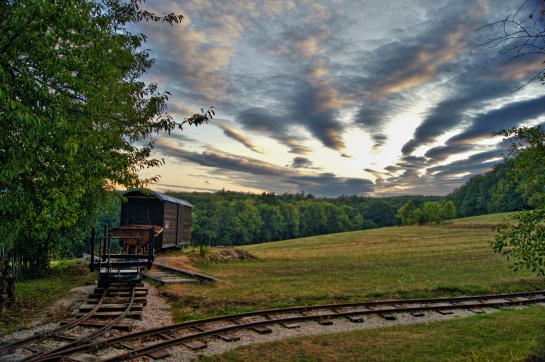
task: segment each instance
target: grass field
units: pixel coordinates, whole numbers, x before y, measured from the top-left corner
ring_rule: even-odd
[[[367,361],[424,362],[455,361],[481,362],[490,361],[521,361],[535,362],[545,360],[542,353],[544,345],[545,307],[530,307],[522,310],[508,310],[485,315],[477,315],[473,317],[433,323],[393,327],[336,334],[330,334],[308,337],[302,337],[263,344],[258,344],[236,349],[217,356],[198,359],[202,361],[230,362],[241,361],[296,362],[318,361],[322,362]]]
[[[84,285],[86,282],[90,282],[96,280],[96,273],[90,273],[88,267],[81,263],[73,261],[66,261],[58,263],[54,263],[51,268],[51,272],[50,276],[46,278],[16,283],[16,303],[14,308],[7,309],[0,314],[0,336],[22,328],[26,328],[28,324],[34,321],[38,315],[43,317],[47,316],[47,308],[73,288]]]
[[[418,227],[396,227],[330,235],[249,246],[244,248],[258,259],[223,263],[204,263],[199,266],[201,272],[218,278],[216,285],[163,287],[164,294],[170,297],[177,321],[221,314],[293,305],[399,298],[432,297],[540,289],[545,287],[544,280],[526,272],[514,273],[505,259],[492,251],[489,242],[495,238],[492,227],[503,221],[507,214],[455,220],[445,225]],[[458,320],[330,335],[304,337],[241,348],[203,361],[252,361],[256,360],[279,361],[524,361],[544,351],[545,341],[545,307],[533,307]]]
[[[200,272],[216,277],[219,282],[205,286],[175,285],[164,287],[164,293],[172,299],[178,321],[216,314],[293,305],[370,300],[377,298],[397,298],[428,297],[534,289],[544,286],[543,280],[527,272],[514,273],[502,256],[494,253],[488,243],[494,238],[494,230],[484,224],[501,222],[503,215],[474,218],[470,223],[465,220],[455,221],[443,226],[426,226],[394,227],[328,235],[247,246],[243,248],[258,259],[223,263],[203,263],[199,266]]]

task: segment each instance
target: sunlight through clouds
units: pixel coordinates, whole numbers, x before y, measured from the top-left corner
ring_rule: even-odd
[[[215,0],[192,2],[146,1],[145,6],[158,13],[176,12],[185,15],[182,25],[170,27],[148,23],[138,25],[148,37],[147,45],[157,62],[147,77],[171,93],[169,111],[177,121],[212,105],[217,115],[211,124],[159,136],[156,151],[167,163],[156,172],[162,176],[160,184],[185,189],[290,192],[306,191],[322,197],[349,194],[384,196],[408,193],[444,195],[462,184],[471,176],[489,170],[508,146],[492,136],[492,132],[519,125],[544,123],[545,87],[533,83],[514,93],[510,91],[527,83],[542,67],[543,59],[530,57],[510,62],[495,49],[474,46],[484,43],[491,30],[476,30],[515,11],[524,1],[446,0],[410,0],[404,3],[402,17],[399,2],[393,0],[283,1],[251,1],[226,2]]]

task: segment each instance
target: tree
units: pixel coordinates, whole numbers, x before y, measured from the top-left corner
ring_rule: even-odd
[[[443,219],[446,220],[450,220],[456,217],[456,210],[455,206],[453,202],[449,200],[443,205],[442,210]]]
[[[263,224],[258,208],[252,204],[251,200],[238,200],[231,203],[233,211],[236,212],[238,220],[240,220],[238,234],[236,238],[237,244],[240,245],[250,244],[259,241]]]
[[[380,227],[398,225],[399,223],[396,217],[396,209],[389,203],[383,199],[372,200],[368,205],[364,215],[365,219],[368,219],[372,221]]]
[[[325,209],[322,202],[308,198],[297,203],[297,205],[300,217],[300,225],[299,223],[300,232],[302,237],[320,235],[327,227],[327,217],[325,213]]]
[[[490,47],[494,47],[501,46],[500,53],[510,56],[508,62],[515,61],[526,56],[540,56],[545,54],[545,35],[544,31],[545,9],[545,0],[540,0],[534,1],[526,0],[518,10],[505,18],[484,26],[479,30],[492,29],[493,33],[489,35],[486,41],[478,45]],[[541,71],[528,81],[525,85],[536,79],[545,80],[545,67]],[[517,86],[516,89],[522,89],[524,86]]]
[[[429,222],[439,223],[442,219],[442,208],[440,203],[438,202],[426,202],[423,207],[423,211],[426,219]]]
[[[412,201],[408,201],[405,205],[398,209],[396,216],[398,218],[401,220],[403,225],[413,225],[419,223],[419,218],[418,218],[420,213],[418,213],[419,209],[416,207]]]
[[[262,241],[266,242],[280,240],[282,235],[282,231],[284,222],[284,219],[282,215],[278,206],[274,205],[264,204],[260,204],[257,208],[261,216],[262,224]]]
[[[512,216],[512,223],[504,223],[497,228],[497,234],[492,246],[494,250],[516,260],[514,265],[516,270],[521,269],[530,269],[540,275],[545,275],[545,230],[544,226],[545,220],[545,174],[544,170],[545,152],[545,130],[540,126],[535,127],[521,127],[496,133],[508,138],[512,141],[507,157],[514,157],[514,166],[511,174],[514,182],[523,195],[536,209],[532,211],[522,211]]]
[[[220,211],[224,206],[224,200],[218,198],[208,199],[208,202],[202,202],[195,205],[192,214],[192,234],[191,234],[193,242],[200,245],[217,245],[217,241],[221,232],[220,223],[221,225],[220,215]]]
[[[545,276],[545,209],[541,208],[536,210],[531,211],[527,210],[516,213],[511,218],[514,224],[504,223],[496,228],[497,234],[492,244],[494,251],[506,256],[508,260],[514,259],[513,267],[515,271],[525,269],[529,269],[541,276]]]
[[[300,219],[299,212],[297,208],[294,204],[286,202],[279,202],[279,208],[280,212],[283,216],[284,224],[282,228],[282,233],[281,240],[297,238],[299,235],[299,229]]]
[[[458,215],[463,217],[502,212],[518,211],[528,206],[521,194],[513,184],[510,174],[515,160],[511,159],[497,164],[489,171],[483,174],[471,177],[466,183],[449,194],[447,198],[454,203]]]
[[[183,20],[181,15],[170,14],[160,17],[140,9],[141,1],[95,0],[59,1],[17,0],[0,0],[0,136],[0,243],[16,250],[30,251],[35,245],[40,248],[34,251],[41,259],[49,255],[54,235],[98,217],[99,204],[115,186],[128,188],[144,186],[158,178],[142,179],[138,174],[141,169],[161,165],[162,161],[150,157],[154,141],[152,135],[158,132],[169,132],[184,125],[199,125],[208,121],[213,114],[213,110],[204,111],[178,123],[166,112],[169,93],[159,91],[156,83],[146,84],[139,79],[154,63],[145,49],[141,48],[146,38],[144,34],[131,34],[126,24],[142,21],[164,21],[172,25]]]

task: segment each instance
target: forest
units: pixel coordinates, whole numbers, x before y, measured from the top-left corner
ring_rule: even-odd
[[[401,225],[400,221],[396,216],[397,210],[410,199],[419,206],[428,201],[440,201],[445,198],[432,196],[406,196],[379,199],[355,195],[332,198],[318,198],[303,191],[294,194],[290,193],[279,195],[272,193],[253,194],[222,190],[216,193],[168,193],[169,195],[183,199],[193,204],[193,220],[192,243],[211,246],[222,245],[242,245],[341,232],[362,230],[379,227]]]
[[[215,193],[188,193],[166,192],[170,195],[188,201],[194,206],[193,211],[192,243],[196,245],[217,246],[227,246],[244,245],[334,233],[400,225],[436,223],[457,217],[463,217],[527,209],[531,207],[524,200],[521,193],[512,184],[509,173],[513,166],[512,161],[499,163],[489,172],[471,177],[466,183],[446,196],[432,196],[412,195],[378,198],[354,195],[344,195],[334,198],[321,198],[305,192],[277,194],[268,192],[257,194],[222,190]]]
[[[451,200],[455,205],[458,217],[466,217],[486,214],[524,210],[532,208],[531,200],[524,196],[520,189],[516,187],[514,179],[512,175],[514,171],[514,159],[499,163],[491,170],[485,173],[473,176],[463,185],[455,190],[447,196],[447,200]]]

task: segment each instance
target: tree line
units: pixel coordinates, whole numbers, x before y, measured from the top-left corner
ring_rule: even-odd
[[[422,225],[430,223],[435,223],[437,224],[441,222],[450,220],[457,217],[456,208],[453,202],[451,200],[444,202],[431,201],[425,202],[422,208],[418,208],[412,201],[408,201],[405,205],[398,209],[396,216],[400,219],[403,225]]]
[[[472,176],[465,184],[454,190],[446,198],[454,203],[458,217],[465,217],[496,213],[517,211],[532,208],[531,200],[523,196],[523,191],[514,184],[513,174],[515,165],[514,159],[509,159],[494,166],[492,170],[478,175]]]
[[[332,198],[317,198],[311,194],[299,193],[287,193],[280,195],[268,192],[256,194],[221,190],[216,193],[182,193],[168,192],[169,195],[183,199],[193,204],[192,243],[200,245],[220,246],[243,245],[342,232],[362,230],[380,227],[401,225],[401,221],[397,216],[398,209],[408,201],[421,206],[444,198],[433,196],[408,196],[384,198],[373,198],[355,195]]]

